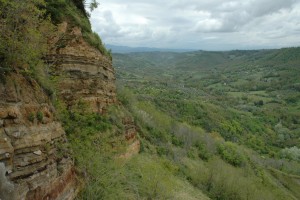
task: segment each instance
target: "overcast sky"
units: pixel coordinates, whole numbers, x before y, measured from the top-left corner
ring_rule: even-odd
[[[98,0],[100,5],[92,14],[91,19],[93,30],[99,33],[104,43],[116,45],[136,47],[179,48],[211,50],[250,49],[271,48],[277,48],[295,46],[300,46],[300,0]]]

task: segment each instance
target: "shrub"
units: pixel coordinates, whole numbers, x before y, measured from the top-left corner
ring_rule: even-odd
[[[287,148],[286,148],[280,151],[280,156],[281,158],[285,158],[291,160],[300,161],[300,149],[298,147],[294,146],[295,147]]]
[[[179,147],[183,147],[183,143],[184,144],[182,140],[181,140],[177,137],[173,135],[172,138],[172,144]]]
[[[1,2],[0,11],[1,15],[0,22],[1,26],[0,33],[0,49],[1,65],[13,69],[21,69],[27,73],[32,73],[32,70],[37,66],[42,65],[42,57],[47,51],[47,40],[51,35],[53,26],[48,17],[45,17],[45,10],[41,9],[46,7],[46,3],[42,0],[18,1],[11,1],[5,0]]]
[[[263,100],[258,100],[260,101],[255,101],[254,104],[256,106],[263,106],[264,104]]]
[[[197,144],[195,145],[198,150],[198,155],[200,159],[201,157],[201,159],[206,161],[212,156],[208,151],[206,145],[202,142],[198,141],[200,142],[195,143]]]
[[[244,156],[240,153],[236,144],[230,142],[226,142],[218,145],[218,152],[222,159],[235,166],[241,166],[244,164],[245,160]]]
[[[34,122],[35,116],[33,112],[31,112],[28,116],[28,120],[32,122]]]
[[[38,111],[36,115],[38,121],[41,122],[43,121],[43,113],[40,111]]]

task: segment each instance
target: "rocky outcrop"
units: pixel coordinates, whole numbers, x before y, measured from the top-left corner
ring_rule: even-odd
[[[48,97],[38,84],[33,80],[29,78],[26,79],[22,74],[12,73],[4,78],[0,84],[0,162],[4,164],[7,178],[14,186],[13,192],[16,199],[28,199],[32,200],[49,199],[73,199],[76,194],[76,177],[74,173],[73,163],[68,153],[63,147],[67,144],[65,133],[61,125],[55,118],[54,113],[55,111],[50,102]]]
[[[74,199],[78,192],[78,188],[73,162],[68,151],[68,143],[63,128],[55,116],[55,110],[45,92],[36,81],[17,72],[13,72],[0,77],[0,174],[0,178],[5,173],[6,186],[14,186],[10,197],[5,198],[0,195],[1,199],[18,199],[39,200],[43,199],[60,200]],[[105,113],[107,106],[116,103],[115,73],[110,59],[103,55],[85,41],[80,29],[76,27],[69,27],[67,23],[62,23],[58,28],[58,35],[49,41],[50,52],[46,57],[47,69],[52,78],[56,80],[55,89],[60,99],[71,109],[73,105],[80,101],[86,102],[93,112]],[[139,152],[140,142],[137,138],[137,129],[131,117],[122,120],[125,127],[125,137],[128,147],[121,157],[127,158]],[[11,187],[6,187],[5,194],[11,192]],[[0,190],[2,186],[0,181]]]
[[[91,109],[95,112],[103,113],[108,105],[115,103],[116,101],[115,73],[110,59],[100,53],[100,51],[89,45],[84,39],[81,30],[77,27],[70,27],[66,22],[58,25],[58,36],[54,38],[50,41],[52,48],[47,58],[50,68],[50,70],[53,76],[58,76],[58,89],[59,95],[69,107],[75,104],[76,102],[81,101],[87,102]]]
[[[137,137],[138,133],[137,128],[132,118],[128,116],[124,118],[122,122],[125,128],[125,138],[127,145],[127,147],[124,153],[120,155],[120,158],[129,158],[136,154],[138,154],[140,150],[140,141]]]

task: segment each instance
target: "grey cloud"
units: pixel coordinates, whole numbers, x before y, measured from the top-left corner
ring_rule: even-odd
[[[280,10],[285,9],[291,8],[293,5],[293,4],[297,2],[296,0],[259,0],[261,1],[257,0],[252,2],[254,3],[252,5],[250,1],[248,5],[249,9],[249,10],[252,15],[257,17],[269,14],[280,11]]]
[[[94,18],[92,22],[97,23],[101,23],[101,27],[99,26],[95,26],[93,27],[96,32],[101,33],[99,34],[103,37],[122,37],[124,33],[122,33],[121,28],[116,22],[115,19],[114,19],[111,11],[104,11],[102,15]]]
[[[178,48],[203,48],[209,49],[216,48],[219,44],[219,49],[240,47],[243,48],[259,47],[263,45],[266,47],[275,46],[279,43],[284,46],[299,44],[300,38],[299,32],[300,28],[300,2],[297,0],[242,0],[174,0],[170,1],[148,0],[128,0],[125,2],[122,0],[110,0],[101,2],[100,8],[92,13],[92,23],[94,30],[98,32],[106,43],[112,43],[118,45],[159,47]]]
[[[234,32],[239,30],[239,29],[257,18],[277,13],[284,9],[289,9],[297,2],[294,0],[276,0],[278,1],[270,0],[260,0],[240,1],[236,0],[232,1],[224,2],[217,5],[218,0],[214,1],[216,2],[211,2],[210,6],[214,5],[212,8],[208,9],[212,16],[210,20],[211,21],[211,25],[215,24],[214,28],[213,28],[208,31],[227,32],[231,32],[230,31]],[[203,7],[199,4],[198,9]],[[216,21],[220,22],[216,25]],[[205,11],[204,9],[200,11]],[[207,31],[205,28],[204,31]],[[205,7],[207,7],[207,3]]]

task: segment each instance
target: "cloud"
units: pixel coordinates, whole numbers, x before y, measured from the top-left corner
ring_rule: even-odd
[[[222,26],[223,28],[223,23],[222,21],[218,19],[208,18],[209,19],[204,19],[197,22],[196,27],[196,31],[205,32],[209,32],[221,30]]]
[[[261,48],[280,47],[300,45],[300,2],[296,0],[205,0],[201,1],[197,0],[184,0],[163,1],[154,0],[150,1],[146,0],[128,0],[125,2],[122,0],[101,1],[100,7],[93,12],[91,18],[93,29],[100,34],[104,42],[117,45],[157,47],[176,48],[190,48],[216,50],[244,48]]]

